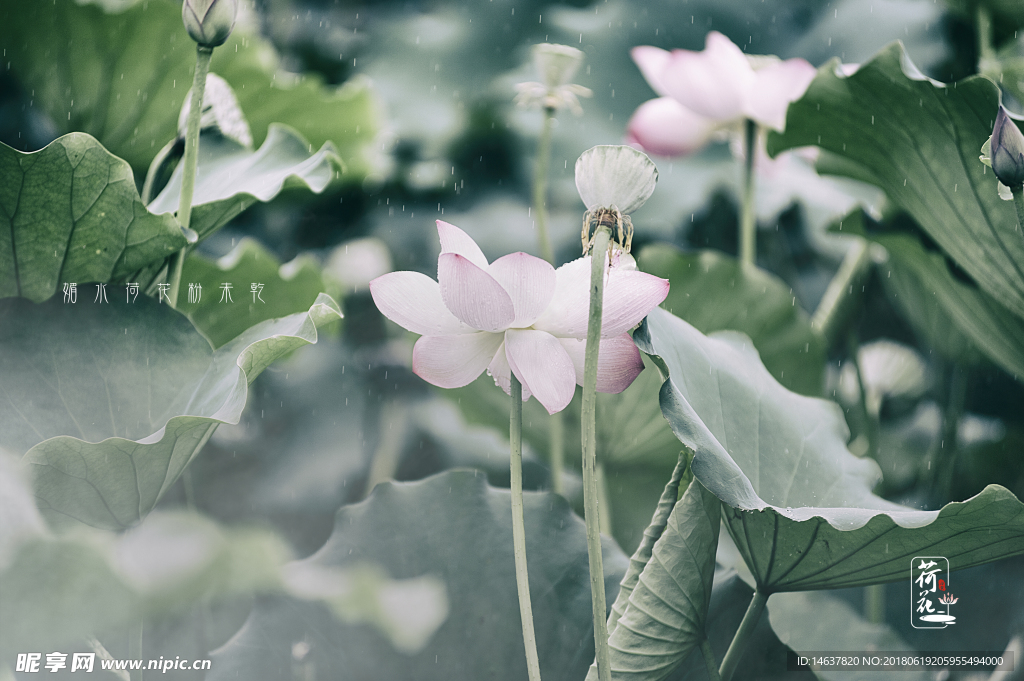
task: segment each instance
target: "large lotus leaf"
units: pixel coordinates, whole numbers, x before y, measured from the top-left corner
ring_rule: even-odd
[[[191,254],[183,266],[178,307],[216,348],[225,344],[247,329],[262,321],[307,309],[326,288],[318,263],[310,256],[302,256],[282,266],[275,255],[250,238],[243,238],[233,250],[216,262],[196,253]],[[186,294],[194,285],[196,294],[196,303]],[[262,285],[253,296],[252,284]],[[235,303],[227,303],[226,289]],[[231,284],[229,289],[222,288],[224,284]]]
[[[814,652],[848,653],[852,651],[882,651],[912,655],[916,652],[888,625],[869,623],[844,600],[823,592],[780,593],[771,596],[767,605],[771,626],[782,642],[797,653]],[[816,676],[824,681],[874,681],[879,678],[879,670],[857,671],[838,671],[827,669],[814,672]],[[924,681],[935,677],[925,670],[903,670],[897,673],[900,681]]]
[[[254,151],[228,138],[217,135],[205,136],[200,142],[193,207],[189,226],[203,238],[228,222],[256,201],[269,202],[286,187],[299,186],[320,194],[341,171],[336,169],[337,157],[333,145],[327,143],[314,154],[310,152],[311,146],[294,131],[282,125],[271,125],[265,141],[259,149]],[[154,213],[176,212],[178,208],[183,164],[179,164],[165,188],[147,207]]]
[[[941,253],[928,253],[918,241],[909,235],[872,235],[873,239],[885,247],[890,255],[890,263],[881,266],[882,272],[891,269],[891,274],[885,280],[901,308],[914,307],[915,316],[922,315],[921,308],[938,307],[946,318],[954,324],[953,328],[934,329],[934,335],[946,334],[969,339],[971,345],[982,351],[989,359],[1020,380],[1024,380],[1024,319],[1016,316],[988,294],[953,277]],[[899,300],[901,291],[907,300]]]
[[[0,571],[0,609],[19,626],[0,628],[0,652],[5,656],[28,649],[64,650],[86,638],[122,628],[143,618],[157,621],[211,600],[256,593],[288,593],[302,599],[323,601],[339,617],[351,623],[371,623],[396,646],[409,648],[434,631],[447,610],[443,588],[426,580],[392,580],[372,568],[308,571],[299,563],[287,563],[290,552],[281,538],[265,530],[224,527],[194,512],[154,512],[144,523],[120,536],[82,528],[56,537],[41,527],[31,535],[18,537],[12,561]],[[13,477],[7,464],[0,471],[0,487],[21,486],[19,502],[24,504],[23,514],[35,510],[29,487]],[[393,606],[395,601],[419,604],[421,617],[410,618]],[[0,543],[8,543],[9,528],[1,527]]]
[[[810,395],[821,394],[825,359],[825,347],[820,335],[812,330],[808,316],[796,303],[791,288],[773,275],[758,268],[744,266],[734,258],[713,250],[685,253],[671,246],[654,245],[643,248],[638,259],[639,269],[670,280],[671,290],[662,307],[688,322],[704,333],[728,329],[743,332],[751,338],[765,365],[777,380],[791,390]]]
[[[55,0],[44,3],[22,2],[6,3],[0,13],[0,43],[6,47],[5,61],[32,96],[33,105],[42,108],[61,131],[87,131],[140,172],[146,168],[158,149],[176,136],[178,112],[192,83],[196,47],[182,27],[180,3],[169,0],[150,0],[117,13],[106,13],[99,7],[68,0]],[[210,68],[231,84],[248,119],[257,145],[263,141],[272,122],[291,124],[316,148],[331,140],[346,163],[345,180],[360,180],[369,169],[366,146],[376,136],[377,105],[366,81],[356,81],[339,88],[326,87],[314,76],[297,77],[279,70],[279,58],[268,42],[240,24],[225,44],[215,50]],[[52,36],[61,36],[60,45],[52,45]]]
[[[613,678],[659,681],[676,669],[706,636],[705,627],[711,598],[720,523],[721,502],[697,481],[693,481],[675,505],[646,565],[629,597],[625,609],[609,633],[610,662]],[[587,679],[598,679],[596,666],[592,666]]]
[[[97,527],[117,529],[133,526],[149,512],[220,423],[237,423],[246,401],[248,384],[279,356],[317,340],[317,327],[340,316],[336,303],[324,294],[305,312],[259,323],[216,352],[183,315],[143,295],[128,304],[125,289],[115,290],[109,303],[62,304],[57,298],[41,305],[17,298],[0,302],[0,445],[22,454],[34,467],[36,493],[42,511],[51,521],[69,517]]]
[[[651,313],[636,337],[643,350],[660,356],[670,374],[661,391],[662,410],[679,439],[696,452],[692,464],[693,475],[724,502],[723,517],[759,587],[767,592],[835,588],[894,581],[905,577],[907,561],[918,555],[945,555],[957,570],[1024,552],[1024,507],[1007,489],[993,485],[966,502],[949,504],[940,511],[920,511],[889,502],[870,493],[882,473],[872,459],[858,459],[846,449],[849,432],[838,404],[789,392],[770,376],[746,337],[726,331],[709,337],[660,308]]]
[[[619,619],[625,611],[630,596],[639,582],[640,576],[650,560],[656,543],[663,534],[678,500],[681,498],[680,487],[684,492],[693,478],[689,470],[690,456],[684,451],[680,456],[669,480],[665,486],[650,522],[645,529],[641,542],[630,558],[629,565],[621,583],[618,595],[612,604],[608,624],[609,632],[614,631]]]
[[[527,675],[515,580],[509,491],[488,487],[484,475],[465,470],[447,472],[418,482],[380,484],[366,501],[339,509],[334,532],[324,548],[302,563],[324,569],[342,568],[366,562],[379,565],[395,578],[411,579],[431,575],[445,584],[449,598],[449,617],[421,651],[409,655],[394,651],[377,633],[337,622],[323,606],[275,596],[260,598],[243,630],[215,653],[210,680],[245,678],[251,681],[279,681],[293,676],[293,645],[301,641],[308,651],[300,666],[318,670],[343,670],[346,679],[405,679],[463,681],[524,679]],[[561,498],[550,493],[525,493],[526,547],[542,676],[553,679],[582,679],[594,655],[588,561],[584,523]],[[625,568],[626,558],[610,540],[604,546],[605,585],[611,595]],[[401,611],[414,620],[420,613],[417,605],[407,603]]]
[[[835,62],[823,66],[803,97],[789,107],[785,134],[771,133],[767,145],[772,155],[794,147],[816,145],[848,161],[846,170],[836,171],[870,181],[885,190],[890,199],[907,213],[987,292],[1016,315],[1024,317],[1024,246],[1012,204],[998,198],[996,178],[977,160],[981,146],[991,134],[999,102],[999,88],[985,77],[975,76],[948,86],[921,77],[898,43],[890,46],[850,76],[837,75]]]
[[[0,143],[0,297],[19,296],[38,302],[48,299],[64,282],[105,282],[122,277],[154,261],[161,260],[185,246],[185,239],[173,216],[149,214],[140,199],[129,164],[106,151],[101,144],[87,134],[73,133],[56,140],[40,151],[25,154]]]

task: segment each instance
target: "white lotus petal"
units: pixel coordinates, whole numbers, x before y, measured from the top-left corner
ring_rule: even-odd
[[[418,272],[401,271],[383,275],[371,281],[369,287],[373,300],[383,315],[408,330],[421,335],[450,335],[474,332],[476,330],[461,322],[443,303],[439,283]]]
[[[558,340],[553,336],[545,332],[531,329],[519,330],[510,328],[505,335],[506,356],[511,369],[524,386],[529,388],[532,393],[551,415],[562,410],[570,403],[575,392],[576,380],[572,361]]]
[[[502,286],[489,274],[461,255],[446,253],[440,256],[438,262],[438,272],[441,296],[445,306],[459,319],[473,328],[483,331],[496,332],[504,330],[511,324],[515,317],[512,299]]]
[[[505,290],[511,298],[515,312],[515,319],[509,326],[516,328],[529,327],[547,307],[553,295],[556,281],[555,269],[546,261],[525,253],[520,252],[503,256],[490,265],[487,271]]]
[[[478,377],[492,361],[503,340],[503,335],[499,333],[478,332],[467,334],[448,336],[423,336],[416,343],[413,350],[413,372],[431,384],[444,388],[457,388],[467,385]]]

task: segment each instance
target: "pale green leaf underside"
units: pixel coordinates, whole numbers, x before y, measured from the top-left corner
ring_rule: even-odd
[[[262,322],[215,351],[182,315],[142,295],[133,303],[121,302],[125,290],[108,291],[111,303],[64,304],[56,298],[41,306],[19,298],[0,302],[0,445],[21,454],[34,466],[36,493],[41,510],[51,520],[69,517],[97,527],[117,529],[134,525],[149,512],[220,423],[237,423],[246,400],[248,384],[276,358],[317,339],[317,327],[341,315],[335,302],[323,294],[308,311]]]
[[[56,140],[38,152],[22,153],[0,143],[0,297],[20,296],[40,303],[50,297],[65,283],[105,282],[118,280],[155,261],[162,260],[186,245],[180,229],[172,216],[150,214],[140,200],[129,164],[109,153],[88,134],[72,133]]]
[[[711,596],[720,523],[721,502],[697,481],[693,481],[673,509],[666,526],[628,599],[627,607],[609,633],[610,665],[614,679],[658,681],[667,677],[700,643],[705,634],[705,628]],[[587,678],[597,680],[597,668],[593,665]]]
[[[836,76],[834,62],[823,66],[802,99],[789,106],[785,133],[770,135],[768,145],[772,155],[794,147],[816,145],[847,160],[850,168],[838,172],[870,181],[883,189],[895,204],[912,215],[924,230],[987,292],[1016,315],[1024,318],[1024,242],[1012,204],[999,199],[996,178],[979,160],[979,150],[991,134],[999,102],[999,90],[992,81],[977,75],[951,85],[941,85],[916,74],[901,45],[895,42],[849,77]]]
[[[158,149],[176,136],[178,115],[192,81],[196,47],[182,27],[180,3],[169,0],[149,0],[114,14],[70,0],[55,0],[47,3],[11,2],[0,13],[0,43],[6,46],[5,63],[32,95],[32,101],[50,117],[61,132],[76,130],[90,133],[140,172],[147,167]],[[359,180],[369,171],[368,145],[376,136],[379,107],[366,81],[355,81],[338,88],[326,86],[316,77],[297,77],[279,69],[279,57],[269,42],[238,27],[224,45],[215,50],[210,69],[230,83],[248,120],[256,143],[262,142],[272,122],[291,124],[317,149],[330,140],[338,148],[346,166],[345,180]],[[53,43],[52,36],[62,36],[60,43]]]
[[[1005,489],[994,485],[967,502],[947,505],[942,511],[918,511],[886,501],[870,493],[881,474],[873,460],[856,458],[845,448],[849,433],[840,409],[833,403],[788,392],[770,376],[745,336],[727,332],[708,337],[660,308],[651,313],[636,337],[643,350],[661,357],[671,374],[661,390],[662,409],[678,438],[696,452],[692,464],[693,475],[725,503],[724,518],[758,585],[768,592],[834,588],[897,580],[904,577],[906,562],[925,548],[944,551],[959,569],[1024,552],[1024,506]]]
[[[221,227],[256,201],[269,202],[286,187],[299,186],[319,194],[340,174],[339,163],[333,145],[327,143],[315,153],[310,152],[310,145],[294,131],[285,126],[272,124],[265,140],[258,150],[253,151],[230,139],[215,135],[204,136],[200,144],[190,226],[202,238]],[[182,166],[180,162],[167,185],[148,207],[154,213],[177,212],[181,185]]]

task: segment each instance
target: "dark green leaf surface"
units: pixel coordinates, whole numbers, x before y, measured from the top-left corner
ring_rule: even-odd
[[[186,245],[181,230],[171,215],[150,215],[140,200],[129,164],[107,152],[96,140],[86,134],[73,133],[60,138],[38,152],[22,153],[0,143],[0,297],[20,296],[38,302],[46,301],[65,283],[116,281],[155,261],[163,259]]]
[[[823,66],[803,97],[788,108],[786,133],[769,135],[768,148],[773,155],[790,148],[816,145],[861,168],[846,175],[867,178],[886,191],[890,199],[909,214],[986,292],[1019,317],[1024,317],[1024,236],[1020,233],[1012,203],[999,199],[996,179],[978,159],[982,144],[991,134],[999,101],[999,89],[988,79],[977,75],[948,86],[923,78],[909,61],[900,43],[891,45],[849,77],[836,76],[834,62]]]
[[[609,633],[610,661],[613,678],[659,681],[667,677],[698,646],[705,635],[705,627],[711,598],[720,523],[721,502],[695,480],[675,505],[647,563],[628,599],[627,607]],[[597,679],[597,668],[592,666],[588,679]]]
[[[44,3],[24,2],[6,3],[0,11],[0,44],[6,46],[5,60],[37,106],[50,116],[60,131],[87,131],[139,171],[145,169],[159,148],[176,136],[178,114],[191,83],[196,49],[182,27],[180,3],[169,0],[150,0],[114,14],[69,0],[56,0]],[[210,69],[230,83],[250,124],[255,143],[262,143],[272,122],[294,126],[316,149],[331,140],[346,164],[345,179],[360,180],[370,168],[367,144],[376,137],[378,106],[365,80],[354,81],[339,88],[326,87],[315,77],[298,77],[279,70],[279,58],[269,42],[239,24],[226,43],[215,50]],[[62,36],[55,44],[52,36]]]
[[[41,305],[22,299],[0,300],[0,444],[33,463],[37,499],[45,516],[52,520],[72,518],[97,527],[118,529],[134,525],[149,512],[220,423],[237,423],[246,401],[248,384],[279,356],[317,340],[317,327],[340,316],[336,303],[323,294],[308,311],[258,324],[215,352],[184,316],[144,295],[132,303],[122,302],[125,290],[114,290],[108,304],[86,302],[66,305],[56,299]]]
[[[315,153],[310,152],[310,145],[294,131],[282,125],[272,125],[262,146],[254,151],[230,139],[216,135],[203,137],[199,149],[196,182],[190,226],[202,239],[221,227],[256,201],[268,202],[287,187],[301,187],[320,194],[341,172],[333,145],[327,143]],[[182,168],[180,163],[165,188],[147,207],[154,213],[176,212],[179,204]]]
[[[370,562],[399,580],[431,575],[445,584],[449,599],[450,615],[424,648],[415,654],[400,654],[375,632],[339,622],[323,606],[283,597],[261,598],[243,629],[215,653],[210,681],[241,678],[251,681],[278,681],[292,677],[292,644],[304,640],[311,648],[304,664],[315,670],[344,670],[345,678],[474,681],[485,679],[519,681],[527,676],[515,581],[509,492],[488,487],[484,475],[469,471],[451,471],[415,483],[384,483],[365,502],[339,509],[333,535],[322,549],[303,563],[329,569]],[[562,498],[550,493],[525,493],[526,538],[533,607],[542,677],[553,679],[583,679],[594,654],[585,525]],[[604,556],[606,587],[611,595],[625,570],[626,558],[612,542],[605,542]],[[413,619],[417,609],[404,605],[407,616]]]
[[[952,335],[956,338],[963,337],[995,363],[1019,380],[1024,380],[1024,319],[1016,316],[986,293],[954,278],[941,254],[927,252],[915,238],[903,235],[878,235],[871,237],[887,249],[891,257],[890,264],[880,266],[883,273],[888,269],[891,273],[885,280],[897,303],[912,320],[936,309],[954,325],[954,329],[930,327],[929,336]]]
[[[917,555],[946,555],[957,570],[1024,552],[1024,507],[1008,490],[994,485],[966,502],[949,504],[940,511],[919,511],[892,503],[870,493],[881,474],[875,461],[855,458],[845,447],[850,434],[837,404],[788,392],[768,374],[746,337],[725,331],[708,338],[685,322],[660,309],[652,312],[636,337],[644,350],[661,357],[671,374],[661,390],[662,409],[678,438],[696,452],[692,464],[693,475],[725,503],[723,517],[759,587],[768,592],[836,588],[904,579],[907,560]]]
[[[803,394],[816,395],[822,391],[825,351],[821,337],[811,329],[809,317],[796,303],[791,288],[771,274],[758,268],[744,267],[735,259],[716,251],[683,252],[667,245],[654,245],[643,248],[637,260],[643,271],[671,280],[671,289],[662,307],[688,322],[704,333],[728,329],[743,332],[751,338],[765,365],[776,379],[789,389]]]
[[[179,308],[215,347],[220,347],[257,323],[308,309],[326,288],[317,262],[309,256],[301,256],[283,267],[274,255],[254,240],[244,237],[233,250],[215,262],[197,254],[190,255],[183,267]],[[197,303],[189,302],[188,290],[193,284],[202,286]],[[222,286],[229,283],[232,303],[228,303]],[[253,295],[252,284],[262,284],[263,288]]]

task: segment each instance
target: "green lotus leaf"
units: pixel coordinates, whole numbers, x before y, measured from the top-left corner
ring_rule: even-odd
[[[913,320],[936,308],[932,315],[940,315],[948,323],[942,326],[931,326],[919,321],[917,325],[930,329],[929,338],[946,336],[947,340],[939,341],[939,347],[955,351],[950,345],[958,338],[966,338],[968,348],[976,348],[996,364],[1019,380],[1024,379],[1024,319],[1016,316],[987,293],[958,280],[952,275],[941,254],[927,252],[917,239],[907,235],[885,234],[871,237],[889,251],[891,261],[882,270],[891,269],[891,275],[884,279],[900,308]],[[958,357],[969,359],[978,353],[962,349]]]
[[[110,11],[69,0],[57,0],[44,4],[27,2],[11,3],[0,14],[0,43],[6,46],[5,60],[31,97],[32,105],[41,108],[62,132],[87,131],[142,173],[158,150],[176,136],[178,115],[191,84],[195,60],[195,46],[182,27],[180,3],[169,0],[151,0],[139,4],[104,2]],[[344,181],[360,181],[371,168],[370,143],[376,136],[379,107],[366,80],[355,80],[337,88],[324,85],[316,76],[296,76],[280,69],[278,55],[269,42],[240,24],[225,44],[215,50],[210,69],[230,83],[249,122],[255,143],[262,143],[272,123],[292,125],[315,149],[332,141],[345,163]],[[60,47],[53,47],[52,37],[61,36]]]
[[[812,330],[808,316],[796,303],[790,287],[770,273],[758,268],[745,267],[736,259],[716,251],[708,250],[686,253],[667,245],[651,245],[639,253],[638,264],[643,271],[671,280],[671,289],[662,307],[690,323],[704,333],[728,329],[743,332],[750,337],[772,375],[788,389],[808,395],[819,395],[822,391],[826,348],[820,335]]]
[[[257,201],[269,202],[285,188],[298,186],[320,194],[341,172],[333,144],[327,143],[315,153],[309,153],[310,145],[294,131],[282,125],[271,125],[265,141],[260,148],[255,151],[221,135],[204,135],[199,147],[195,188],[190,226],[202,239],[215,231]],[[179,164],[166,186],[147,208],[154,213],[177,212],[181,187],[182,164]]]
[[[326,288],[319,265],[311,256],[301,256],[283,266],[271,252],[252,239],[244,237],[233,250],[215,262],[197,253],[190,254],[183,267],[178,307],[217,349],[257,323],[307,309]],[[197,285],[195,303],[187,295],[189,288]],[[228,303],[225,291],[229,293],[233,303]],[[253,284],[263,287],[253,292]]]
[[[342,669],[352,678],[464,681],[524,679],[527,673],[515,579],[509,491],[488,487],[484,474],[458,469],[412,483],[382,483],[364,502],[339,509],[331,538],[316,554],[300,563],[315,569],[343,569],[368,562],[403,580],[430,577],[445,585],[450,610],[447,619],[418,651],[400,653],[377,633],[337,621],[326,606],[279,595],[260,598],[241,632],[214,653],[210,681],[243,678],[253,681],[279,681],[292,675],[294,642],[305,641],[309,647],[301,665],[315,670]],[[526,544],[534,617],[542,677],[554,679],[582,679],[594,654],[585,525],[562,498],[550,493],[525,493]],[[612,595],[624,571],[627,558],[607,539],[603,550],[606,587]],[[408,620],[420,617],[419,606],[403,605]]]
[[[10,550],[0,565],[0,607],[6,617],[17,617],[19,626],[0,629],[0,652],[6,657],[33,647],[56,651],[81,644],[83,638],[99,636],[146,619],[146,626],[189,611],[194,604],[241,595],[282,592],[304,601],[321,601],[344,622],[368,622],[400,648],[432,634],[447,613],[444,588],[429,579],[393,580],[369,565],[343,570],[309,569],[310,561],[288,562],[291,552],[280,537],[263,529],[227,528],[199,514],[180,510],[154,512],[145,522],[120,536],[79,526],[59,536],[49,533],[37,515],[30,485],[9,454],[0,457],[0,487],[5,493],[4,508],[25,519],[36,514],[28,532],[25,524],[0,526],[0,546]],[[420,616],[412,618],[394,608],[393,603],[417,602]]]
[[[0,445],[23,456],[33,467],[35,491],[42,514],[51,522],[72,519],[104,529],[124,529],[139,522],[174,482],[220,423],[237,423],[246,401],[248,384],[278,357],[306,344],[317,342],[317,328],[341,315],[335,302],[322,294],[308,311],[259,323],[216,351],[181,314],[143,295],[129,303],[126,289],[119,289],[107,297],[111,302],[64,304],[56,298],[42,305],[16,298],[0,301]]]
[[[666,525],[628,598],[626,606],[609,633],[610,665],[614,678],[659,681],[675,670],[700,643],[704,637],[712,590],[720,522],[721,502],[697,481],[693,481],[671,511]],[[593,680],[598,678],[596,666],[592,666],[587,678]]]
[[[0,297],[19,296],[38,302],[47,300],[65,283],[118,281],[154,261],[161,261],[187,244],[180,228],[171,215],[154,215],[147,211],[138,194],[129,164],[106,151],[98,141],[86,134],[74,133],[61,137],[38,152],[22,153],[0,143]]]
[[[837,75],[834,61],[823,66],[803,97],[789,106],[785,133],[771,133],[767,145],[772,156],[790,148],[815,145],[845,160],[846,169],[832,168],[837,173],[868,180],[883,189],[895,205],[909,213],[952,259],[956,261],[985,291],[1018,317],[1024,317],[1024,247],[1012,203],[999,199],[996,179],[978,159],[981,146],[991,134],[999,102],[999,89],[991,80],[977,75],[947,86],[922,77],[899,44],[895,42],[849,76]]]
[[[946,555],[957,570],[1024,552],[1024,506],[1006,489],[993,484],[968,501],[948,504],[940,511],[920,511],[884,500],[871,492],[882,474],[873,459],[858,459],[846,448],[849,432],[838,404],[789,392],[769,375],[746,336],[724,331],[709,337],[660,308],[651,313],[635,337],[643,350],[661,357],[670,376],[661,389],[661,407],[678,438],[696,453],[691,464],[694,477],[724,502],[723,518],[759,588],[766,593],[850,587],[905,579],[907,563],[917,555]]]

